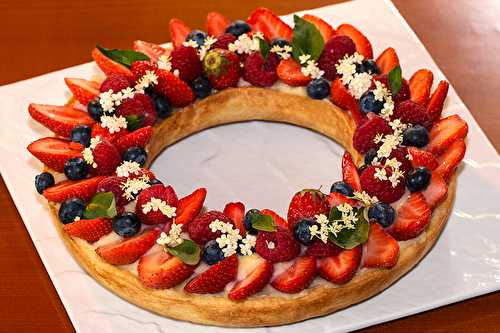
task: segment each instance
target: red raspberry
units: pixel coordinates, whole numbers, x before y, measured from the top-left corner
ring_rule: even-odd
[[[102,140],[102,141],[96,145],[96,146],[92,151],[93,159],[97,166],[95,169],[92,165],[90,168],[92,174],[101,176],[110,175],[114,173],[117,167],[121,162],[121,157],[118,151],[114,145],[107,140]]]
[[[111,176],[106,178],[99,182],[96,192],[112,192],[115,198],[115,203],[116,201],[117,206],[122,206],[127,205],[128,201],[123,195],[124,191],[121,187],[122,183],[126,182],[127,179],[124,177]]]
[[[272,86],[276,82],[278,78],[276,71],[276,67],[279,61],[276,55],[270,52],[267,60],[264,59],[260,52],[254,52],[247,57],[245,61],[244,72],[243,78],[250,83],[255,86],[266,87]]]
[[[380,145],[374,142],[374,139],[377,134],[388,134],[392,132],[392,129],[384,119],[380,117],[375,115],[369,114],[367,119],[359,124],[354,133],[353,138],[353,145],[355,149],[364,154],[371,148],[375,148]]]
[[[395,103],[396,103],[407,100],[410,98],[410,93],[409,86],[407,80],[403,79],[402,85],[397,95],[392,97]],[[380,75],[374,76],[374,78],[372,79],[379,81],[385,85],[388,89],[390,89],[388,83],[388,78],[387,74],[382,74]],[[372,88],[375,88],[375,85],[373,83]]]
[[[360,178],[362,189],[372,196],[376,196],[380,201],[387,203],[392,203],[398,200],[402,197],[405,192],[405,183],[404,178],[400,178],[397,187],[392,187],[390,180],[380,180],[377,178],[375,178],[375,172],[378,167],[374,166],[369,166],[361,174]],[[386,168],[386,173],[388,178],[392,173],[391,168]]]
[[[392,151],[389,157],[390,158],[396,158],[400,163],[401,161],[401,165],[399,169],[403,172],[405,176],[411,171],[412,167],[410,160],[408,160],[407,155],[407,150],[401,147],[398,148],[393,150]],[[385,159],[382,159],[381,162],[382,164],[385,163]]]
[[[180,46],[171,51],[171,55],[172,59],[171,60],[173,70],[179,70],[179,76],[183,81],[189,82],[200,76],[202,72],[202,66],[199,57],[195,48],[186,46]]]
[[[259,232],[257,236],[256,245],[256,252],[263,258],[272,262],[282,262],[291,260],[298,256],[300,252],[300,245],[288,231],[279,230],[275,232]]]
[[[144,120],[142,126],[151,126],[155,124],[156,120],[156,113],[152,102],[150,97],[144,94],[136,93],[133,98],[127,98],[122,101],[116,112],[117,115],[126,117],[132,115],[143,116]]]
[[[354,54],[356,50],[356,46],[352,40],[352,39],[346,36],[338,35],[333,37],[325,44],[323,52],[320,57],[318,61],[319,68],[326,72],[325,73],[324,76],[328,79],[332,81],[336,78],[336,69],[335,65],[346,55],[350,55]]]
[[[103,82],[100,87],[100,92],[106,92],[111,89],[114,93],[116,93],[131,86],[131,84],[127,78],[127,77],[117,74],[112,74],[108,76],[107,76],[105,80]]]
[[[427,112],[426,108],[421,105],[410,100],[407,100],[395,105],[394,113],[391,118],[394,119],[400,119],[402,123],[417,125],[421,125],[429,129],[432,125],[432,121],[429,116]]]
[[[203,245],[210,240],[215,239],[221,235],[221,231],[212,232],[209,227],[210,223],[217,219],[222,222],[227,223],[233,224],[233,220],[223,213],[218,211],[211,211],[198,215],[190,224],[189,222],[188,229],[189,237],[198,244]]]
[[[159,69],[155,72],[158,76],[158,83],[155,87],[155,91],[161,95],[165,96],[170,102],[172,106],[177,107],[183,107],[188,105],[196,98],[192,90],[187,83],[183,81],[173,74],[172,73],[162,69]]]
[[[324,243],[320,240],[317,240],[307,247],[305,254],[309,256],[320,257],[325,257],[334,256],[341,252],[342,250],[341,248],[334,244],[330,242]]]
[[[96,123],[92,126],[91,135],[94,138],[98,136],[99,136],[101,140],[105,139],[114,144],[115,144],[116,140],[121,137],[129,133],[126,129],[121,128],[119,132],[110,133],[108,129],[103,127],[102,127],[100,123]]]
[[[137,198],[135,212],[140,221],[145,224],[151,225],[169,223],[173,218],[169,218],[165,215],[159,210],[156,211],[152,210],[145,214],[143,211],[143,206],[153,198],[160,199],[166,202],[166,204],[172,207],[176,207],[178,200],[177,196],[175,192],[171,186],[165,186],[158,184],[145,189],[141,191]]]
[[[212,45],[212,49],[218,48],[221,49],[228,49],[228,45],[232,43],[236,40],[236,38],[233,34],[227,33],[225,33],[218,37],[217,36],[217,41]]]
[[[134,62],[133,62],[130,69],[134,76],[136,80],[138,80],[146,74],[146,71],[151,71],[155,72],[158,68],[157,64],[151,61],[136,61]]]

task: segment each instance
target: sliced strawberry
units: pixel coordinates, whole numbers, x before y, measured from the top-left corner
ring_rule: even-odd
[[[307,256],[320,257],[330,257],[339,254],[342,250],[343,249],[334,244],[328,241],[324,243],[320,240],[315,240],[311,245],[307,246],[305,253]]]
[[[281,60],[277,68],[277,73],[279,78],[285,83],[291,86],[305,86],[311,81],[310,77],[306,76],[302,73],[300,64],[291,58],[286,60]]]
[[[364,254],[363,259],[363,267],[374,268],[392,268],[398,261],[400,251],[398,242],[393,237],[388,234],[380,224],[371,222],[368,240],[363,246],[363,250]]]
[[[267,215],[271,216],[273,220],[275,225],[276,225],[280,228],[285,230],[289,230],[289,225],[287,221],[272,210],[268,209],[263,209],[259,212],[263,215]]]
[[[153,43],[140,40],[135,40],[133,43],[133,50],[137,52],[140,52],[148,56],[152,61],[157,62],[161,56],[167,53],[167,50],[159,45]]]
[[[81,152],[85,147],[82,145],[75,145],[69,141],[64,139],[49,137],[36,140],[27,146],[28,151],[48,167],[58,172],[63,172],[65,162],[70,158],[81,157]]]
[[[426,228],[430,221],[431,214],[431,210],[424,197],[420,192],[415,192],[409,196],[407,200],[398,208],[396,220],[392,226],[387,229],[388,233],[393,236],[397,240],[406,240],[411,239],[417,236]]]
[[[352,155],[347,151],[345,151],[342,161],[342,171],[343,181],[350,185],[354,191],[361,192],[361,185],[358,170],[352,159]]]
[[[270,280],[272,276],[273,272],[273,264],[269,261],[263,260],[255,269],[242,280],[237,282],[230,291],[228,295],[229,299],[235,301],[239,301],[245,299],[254,294],[262,290],[267,284]]]
[[[466,122],[457,115],[453,115],[442,119],[435,123],[431,129],[430,134],[429,132],[430,141],[427,147],[427,150],[433,153],[438,155],[443,152],[447,150],[455,141],[465,138],[467,134],[468,130],[468,126]]]
[[[431,96],[427,105],[427,111],[431,119],[431,120],[435,121],[439,119],[441,115],[446,97],[449,89],[449,83],[445,81],[440,81],[436,89]]]
[[[244,223],[245,207],[243,203],[239,202],[233,202],[226,204],[226,205],[223,211],[224,214],[231,218],[235,226],[239,231],[240,235],[242,235],[242,237],[245,237],[246,233],[246,231]]]
[[[150,288],[159,289],[166,289],[171,288],[181,283],[193,273],[196,266],[192,265],[188,265],[183,262],[177,257],[169,254],[165,251],[161,250],[161,251],[144,256],[140,258],[137,269],[139,278],[144,285]]]
[[[433,74],[430,70],[426,69],[420,69],[415,72],[410,79],[409,84],[411,100],[425,107],[428,101],[433,81]]]
[[[340,205],[346,203],[350,204],[352,206],[356,206],[358,203],[358,201],[351,199],[344,195],[340,193],[336,192],[331,192],[327,197],[326,201],[327,200],[328,202],[330,207],[335,207]]]
[[[44,197],[49,201],[54,202],[62,202],[70,198],[79,198],[86,202],[93,197],[96,192],[99,182],[106,178],[100,176],[76,181],[68,180],[63,181],[51,187],[46,189],[43,193]]]
[[[176,18],[172,18],[169,22],[169,28],[171,40],[173,44],[174,48],[182,45],[182,44],[185,40],[187,36],[191,31],[191,27],[190,29],[182,20]]]
[[[336,34],[335,30],[332,26],[322,19],[316,16],[309,14],[305,14],[302,18],[305,20],[310,22],[314,24],[318,29],[323,37],[324,42],[326,43],[330,38]]]
[[[78,125],[83,125],[92,126],[95,122],[86,112],[66,106],[58,106],[37,104],[31,103],[29,106],[29,112],[31,117],[47,128],[54,132],[56,134],[65,137],[69,137],[73,128]]]
[[[381,74],[388,74],[394,67],[399,66],[399,59],[397,55],[395,50],[391,47],[389,47],[382,52],[376,60],[376,62],[381,72]]]
[[[144,148],[150,140],[153,133],[153,129],[152,126],[147,126],[136,130],[132,132],[119,137],[114,141],[114,145],[121,154],[127,149],[134,146],[138,146]]]
[[[102,127],[100,123],[95,123],[92,127],[91,134],[92,138],[99,136],[101,140],[106,140],[114,144],[115,144],[118,138],[125,135],[129,133],[126,129],[120,129],[120,131],[111,133],[109,131],[107,128]]]
[[[466,150],[466,146],[464,140],[462,139],[456,141],[444,152],[437,158],[439,165],[436,169],[435,172],[441,175],[444,180],[448,180],[460,162],[461,162],[465,155]]]
[[[182,198],[178,200],[176,214],[175,223],[180,225],[187,226],[200,212],[203,206],[206,196],[207,190],[204,188],[199,188],[189,195]]]
[[[373,52],[371,44],[367,37],[356,28],[349,24],[342,24],[337,27],[336,31],[338,35],[344,35],[350,37],[356,45],[356,51],[363,56],[368,59],[373,59]]]
[[[108,234],[112,231],[112,220],[105,218],[95,218],[97,219],[85,220],[79,220],[69,224],[65,224],[62,229],[69,235],[73,237],[77,237],[85,240],[89,242],[96,242],[102,237]]]
[[[438,166],[438,162],[433,154],[427,151],[414,147],[407,147],[408,154],[411,156],[411,163],[414,168],[421,167],[425,167],[432,171]]]
[[[421,192],[430,208],[433,209],[446,198],[448,187],[445,180],[443,178],[436,170],[432,174],[430,182],[426,189]]]
[[[132,73],[128,68],[121,64],[112,60],[104,55],[98,48],[94,48],[92,52],[92,57],[96,63],[99,68],[107,75],[116,74],[122,75],[128,78],[130,82],[134,82],[134,77]]]
[[[363,116],[359,108],[359,104],[353,96],[349,92],[340,79],[341,78],[336,78],[331,85],[330,99],[332,103],[345,110],[350,111],[351,115],[358,125],[363,117]]]
[[[266,8],[260,7],[252,12],[246,22],[252,27],[253,32],[259,31],[263,33],[265,37],[269,40],[276,38],[283,38],[290,41],[293,33],[292,28],[285,23],[275,14],[270,10]]]
[[[351,280],[359,267],[362,255],[362,249],[360,245],[350,250],[343,250],[336,255],[319,259],[318,262],[318,271],[321,277],[335,284],[344,284]]]
[[[98,97],[100,84],[94,81],[89,81],[84,79],[74,78],[64,78],[65,82],[68,87],[74,96],[82,105],[86,106],[92,100]]]
[[[155,243],[161,232],[159,228],[154,228],[145,231],[138,235],[120,242],[106,245],[99,246],[96,250],[96,253],[103,259],[110,264],[115,265],[124,265],[133,263],[148,251]]]
[[[275,289],[285,293],[297,293],[308,287],[315,277],[317,272],[316,263],[316,258],[309,256],[302,256],[297,258],[291,266],[274,278],[271,284]]]
[[[223,291],[226,285],[237,277],[238,267],[238,259],[237,254],[224,259],[216,264],[212,266],[202,273],[196,276],[188,282],[184,288],[185,291],[189,293],[204,294],[211,294]]]
[[[218,37],[223,34],[224,34],[226,29],[229,25],[230,24],[230,20],[219,12],[209,12],[207,15],[207,31],[208,35],[216,37]]]

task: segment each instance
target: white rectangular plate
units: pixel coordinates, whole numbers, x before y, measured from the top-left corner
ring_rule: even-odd
[[[390,288],[368,301],[331,315],[291,325],[266,329],[271,332],[331,332],[352,330],[394,319],[493,291],[500,288],[500,207],[500,161],[498,155],[454,90],[450,89],[446,110],[447,114],[457,113],[469,123],[468,151],[460,172],[456,201],[446,229],[429,255],[413,270]],[[291,195],[300,188],[321,186],[327,190],[332,182],[340,178],[340,155],[343,149],[335,143],[310,131],[288,125],[255,122],[220,127],[197,134],[175,145],[159,158],[153,167],[159,178],[173,185],[181,196],[204,185],[209,189],[207,207],[221,210],[227,201],[241,200],[251,207],[275,209],[284,216]],[[1,131],[0,136],[0,170],[37,249],[76,329],[80,332],[234,332],[239,330],[200,326],[163,318],[125,302],[99,285],[78,266],[59,239],[44,201],[34,190],[33,179],[42,166],[25,150],[29,142],[51,134],[28,117],[27,103],[63,104],[70,95],[63,82],[64,77],[90,78],[96,70],[93,64],[84,64],[0,88]],[[376,55],[390,45],[398,51],[406,78],[419,68],[430,68],[435,74],[436,82],[445,78],[423,46],[390,2],[361,0],[308,11],[336,25],[347,21],[356,26],[370,38]],[[265,329],[251,329],[246,332],[264,332]]]

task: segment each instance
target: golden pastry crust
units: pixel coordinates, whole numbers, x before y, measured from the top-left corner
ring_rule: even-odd
[[[86,241],[68,236],[62,229],[62,224],[58,221],[55,207],[51,205],[55,224],[60,235],[69,250],[83,268],[102,285],[129,302],[163,316],[203,324],[233,327],[247,327],[270,326],[291,323],[331,313],[362,301],[382,291],[415,266],[434,244],[445,225],[453,202],[456,186],[456,175],[453,175],[449,185],[448,196],[433,212],[430,224],[424,232],[416,238],[405,242],[400,242],[401,250],[398,262],[392,269],[361,269],[350,282],[342,286],[326,283],[317,284],[297,294],[289,295],[278,293],[271,295],[258,295],[241,302],[230,301],[225,295],[201,295],[184,293],[181,288],[166,290],[156,290],[145,287],[134,274],[127,270],[108,264],[96,254],[93,247]],[[252,120],[260,120],[284,122],[308,128],[332,138],[350,151],[357,160],[361,158],[352,147],[352,135],[356,125],[347,113],[328,102],[315,100],[274,90],[248,87],[227,89],[183,109],[157,126],[149,147],[150,162],[166,147],[191,134],[217,125]]]

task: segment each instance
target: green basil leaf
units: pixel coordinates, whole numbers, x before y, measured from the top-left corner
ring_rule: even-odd
[[[267,59],[267,57],[270,51],[270,46],[264,39],[260,38],[258,38],[259,42],[259,48],[262,55],[264,59]]]
[[[299,62],[299,57],[304,54],[308,54],[311,56],[311,60],[317,61],[319,58],[324,48],[324,41],[322,36],[320,32],[315,25],[295,15],[294,20],[295,24],[293,29],[292,46],[292,54],[294,59]]]
[[[180,260],[189,265],[195,265],[199,263],[200,259],[200,255],[201,251],[199,246],[194,242],[192,240],[184,239],[182,243],[174,247],[166,247],[166,250],[171,254],[179,258]]]
[[[340,247],[346,249],[351,249],[361,244],[365,243],[368,239],[368,235],[370,226],[368,221],[366,220],[364,212],[365,208],[359,209],[354,208],[356,215],[358,219],[356,223],[355,229],[342,229],[336,236],[332,233],[329,234],[329,240]],[[342,215],[340,211],[334,207],[330,211],[329,220],[339,219]]]
[[[116,216],[117,214],[115,199],[113,192],[100,192],[94,195],[94,196],[87,205],[84,211],[84,219],[93,219],[101,217],[112,218]]]
[[[252,227],[256,229],[257,230],[269,232],[273,232],[277,231],[277,227],[274,223],[273,219],[270,215],[254,214],[250,216],[250,220]]]
[[[138,129],[143,127],[144,121],[144,116],[142,115],[137,115],[133,114],[135,115],[129,115],[125,117],[127,121],[127,130],[130,132],[132,132]]]
[[[402,84],[402,73],[401,68],[400,66],[396,66],[389,72],[388,77],[388,83],[392,96],[396,96],[401,88]]]
[[[96,46],[104,55],[112,60],[121,64],[129,68],[134,61],[147,60],[151,60],[148,56],[142,53],[131,50],[108,49],[97,45]]]

